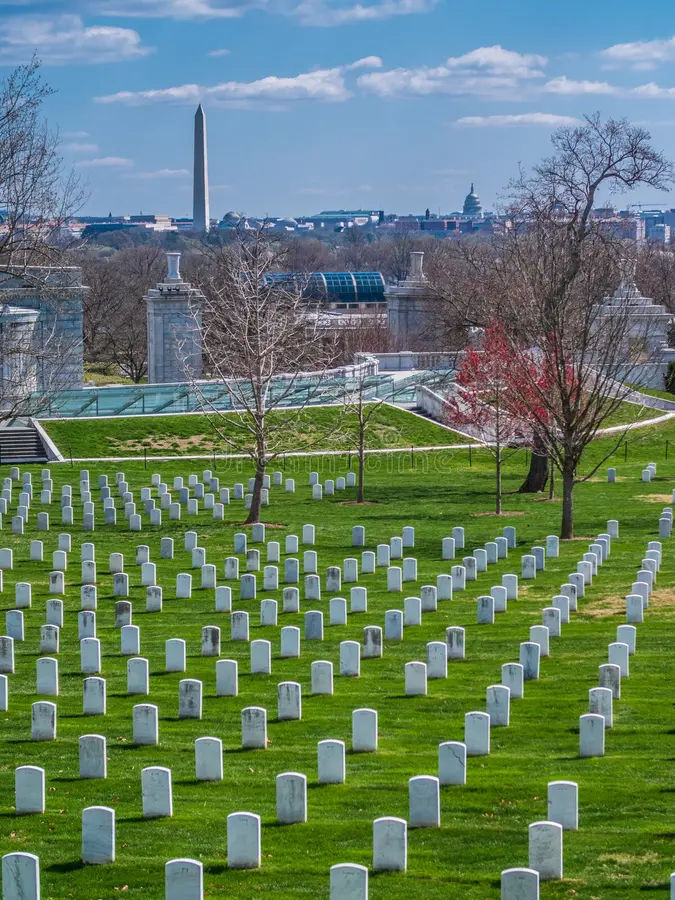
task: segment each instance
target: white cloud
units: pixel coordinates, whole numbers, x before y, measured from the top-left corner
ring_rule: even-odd
[[[43,16],[29,15],[4,18],[0,23],[0,64],[16,64],[29,60],[35,52],[44,64],[59,64],[96,63],[131,60],[145,55],[152,50],[143,46],[140,35],[132,29],[108,26],[85,26],[80,16],[64,14],[53,16]]]
[[[62,145],[61,149],[68,152],[76,153],[83,152],[90,153],[97,152],[99,148],[97,144],[89,143],[69,143]]]
[[[271,0],[94,0],[96,10],[102,14],[152,18],[170,18],[180,20],[202,20],[240,17],[250,10],[260,9],[271,13],[290,17],[307,26],[326,27],[358,22],[380,21],[394,17],[428,13],[437,5],[438,0],[381,0],[369,3],[355,2],[350,3],[343,0]]]
[[[224,48],[215,49],[208,52],[206,56],[213,57],[217,58],[226,56],[231,54],[231,50]]]
[[[105,157],[95,158],[88,160],[82,160],[74,164],[79,168],[125,168],[133,165],[133,161],[127,158],[110,156],[112,157]]]
[[[631,97],[639,99],[675,99],[675,88],[664,88],[652,82],[633,88],[628,92]]]
[[[347,65],[343,67],[345,71],[349,71],[361,69],[375,68],[379,69],[383,66],[383,62],[381,58],[377,56],[369,56],[358,60],[356,62]]]
[[[248,105],[263,102],[275,104],[301,100],[318,100],[330,102],[342,102],[352,96],[345,82],[344,73],[350,69],[381,65],[379,57],[366,57],[350,65],[302,73],[292,77],[269,76],[250,82],[229,81],[210,86],[187,84],[166,88],[141,91],[124,91],[95,98],[98,103],[124,103],[128,105],[139,105],[155,102],[176,102],[193,103],[201,100],[223,105]]]
[[[378,3],[367,4],[357,3],[350,5],[332,5],[325,0],[303,0],[298,5],[290,10],[289,14],[304,25],[322,27],[327,27],[351,23],[380,21],[394,17],[428,13],[437,5],[438,0],[382,0]]]
[[[403,93],[422,95],[438,93],[496,96],[513,99],[513,93],[525,83],[544,77],[543,69],[547,61],[545,57],[533,54],[522,54],[496,46],[482,47],[458,57],[452,57],[437,67],[400,68],[359,76],[358,85],[366,91],[387,97]]]
[[[547,63],[547,58],[537,54],[523,54],[505,49],[499,45],[488,47],[482,47],[458,57],[448,59],[445,64],[449,69],[466,71],[483,70],[492,75],[503,75],[521,78],[543,77],[542,69]]]
[[[85,138],[89,137],[89,133],[85,131],[67,131],[62,133],[63,137],[71,139],[78,139]]]
[[[141,171],[132,173],[127,177],[141,179],[149,179],[182,178],[191,174],[188,169],[176,169],[164,168],[159,170],[149,171]]]
[[[570,79],[563,75],[555,78],[547,82],[543,87],[544,92],[566,95],[603,94],[616,94],[618,89],[606,82],[585,80],[581,81]]]
[[[463,117],[453,123],[459,127],[499,127],[522,126],[537,126],[556,127],[580,124],[580,120],[569,116],[544,113],[526,113],[522,114]]]
[[[204,20],[220,18],[236,18],[241,16],[246,12],[248,7],[263,6],[265,0],[256,1],[246,4],[236,2],[230,5],[223,4],[218,0],[150,0],[99,0],[95,4],[96,10],[102,14],[144,18],[169,18],[179,20]]]
[[[660,63],[675,61],[675,36],[671,38],[647,41],[640,41],[616,44],[602,51],[601,55],[607,64],[614,66],[625,65],[638,70],[654,69]]]

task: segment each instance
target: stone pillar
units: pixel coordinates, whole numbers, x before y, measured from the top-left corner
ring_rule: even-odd
[[[411,252],[408,278],[384,289],[387,303],[389,329],[396,349],[435,349],[434,342],[436,331],[432,326],[433,297],[423,272],[423,252]]]
[[[202,369],[201,318],[201,304],[203,294],[181,278],[179,269],[180,253],[167,253],[168,273],[166,279],[144,295],[147,307],[148,357],[148,384],[184,382],[193,378],[200,378]]]

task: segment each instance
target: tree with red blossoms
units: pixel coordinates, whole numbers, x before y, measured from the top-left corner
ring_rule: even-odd
[[[466,352],[455,379],[455,390],[445,403],[444,416],[447,424],[463,429],[483,442],[495,459],[496,501],[496,515],[502,513],[502,467],[505,460],[515,449],[530,444],[533,432],[531,425],[530,402],[535,399],[524,395],[531,382],[525,378],[521,384],[517,374],[524,366],[530,368],[535,362],[525,354],[521,354],[518,363],[514,368],[514,348],[501,327],[494,322],[485,331],[481,349],[470,348]]]

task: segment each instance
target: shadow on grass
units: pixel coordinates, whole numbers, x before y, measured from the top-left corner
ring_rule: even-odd
[[[209,865],[204,865],[203,869],[206,874],[212,875],[216,875],[223,874],[228,871],[228,866],[225,864],[213,864]]]
[[[81,859],[59,863],[55,863],[45,867],[45,870],[55,872],[66,873],[85,868],[85,864]]]

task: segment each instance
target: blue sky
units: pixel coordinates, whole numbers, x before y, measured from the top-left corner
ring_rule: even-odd
[[[675,7],[665,0],[640,4],[619,0],[288,0],[0,0],[0,76],[38,51],[46,77],[58,92],[48,103],[49,120],[62,131],[64,159],[87,180],[91,194],[86,211],[93,214],[149,212],[191,214],[192,118],[200,99],[207,111],[212,216],[234,209],[248,214],[293,215],[329,208],[362,206],[402,212],[459,208],[472,180],[486,207],[492,205],[520,162],[527,167],[545,153],[552,128],[599,109],[604,115],[625,116],[650,128],[655,143],[675,159]],[[642,189],[632,200],[675,204],[675,198]]]

